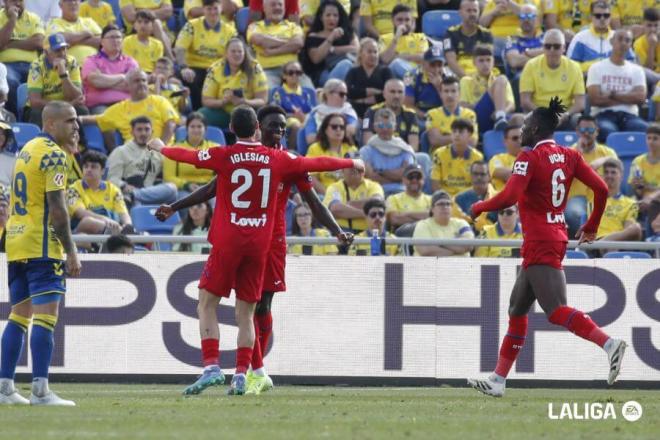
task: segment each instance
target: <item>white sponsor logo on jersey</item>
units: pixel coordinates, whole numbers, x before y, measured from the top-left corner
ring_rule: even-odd
[[[525,161],[525,162],[518,161],[514,163],[513,170],[513,174],[517,174],[522,176],[526,176],[527,172],[528,164],[529,163]]]

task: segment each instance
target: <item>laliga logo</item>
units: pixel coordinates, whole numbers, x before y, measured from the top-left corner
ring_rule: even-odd
[[[553,403],[548,403],[548,418],[554,420],[560,420],[564,419],[573,420],[595,420],[616,419],[616,412],[613,403],[609,402],[605,404],[599,403],[590,403],[586,402],[581,405],[577,403],[563,403],[558,414],[555,413]],[[625,420],[632,422],[639,420],[643,413],[642,405],[635,401],[628,401],[622,405],[622,415]]]

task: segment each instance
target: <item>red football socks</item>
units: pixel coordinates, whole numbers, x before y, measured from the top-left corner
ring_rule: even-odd
[[[253,371],[263,367],[263,359],[260,341],[260,331],[259,326],[257,322],[257,318],[256,314],[254,318],[255,336],[255,340],[252,355],[251,365]]]
[[[593,322],[589,316],[582,312],[573,308],[566,306],[560,306],[550,315],[549,320],[551,323],[562,326],[580,337],[590,341],[602,347],[610,337],[605,333]]]
[[[238,347],[236,355],[236,374],[245,374],[250,364],[252,357],[253,347]]]
[[[494,372],[500,376],[506,378],[510,371],[525,341],[528,324],[528,318],[525,314],[524,316],[510,316],[509,321],[509,326],[500,348],[497,365]]]
[[[259,339],[262,356],[265,355],[268,345],[269,340],[272,333],[272,315],[270,311],[265,314],[261,314],[255,315],[255,332],[258,328]]]
[[[202,349],[202,356],[203,366],[206,367],[212,365],[219,365],[219,339],[210,338],[206,339],[202,339],[201,343]]]

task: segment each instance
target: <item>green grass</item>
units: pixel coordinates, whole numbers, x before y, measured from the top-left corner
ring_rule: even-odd
[[[476,391],[465,388],[368,388],[279,386],[272,392],[259,396],[225,396],[226,387],[211,388],[199,396],[184,398],[180,395],[182,387],[169,385],[56,384],[52,387],[64,398],[74,399],[78,406],[73,408],[0,407],[0,438],[5,439],[203,439],[273,440],[278,439],[386,439],[411,438],[446,439],[573,439],[657,439],[660,434],[660,391],[608,390],[508,389],[506,398],[496,399],[479,395]],[[614,402],[618,419],[604,421],[548,420],[548,403],[553,402],[556,407],[565,402]],[[642,419],[634,423],[628,422],[621,416],[621,404],[629,400],[636,400],[642,404],[644,412]],[[22,395],[29,395],[26,385],[21,385]]]

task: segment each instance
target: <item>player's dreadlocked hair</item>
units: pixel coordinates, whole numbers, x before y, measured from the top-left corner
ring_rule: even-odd
[[[567,109],[562,103],[561,99],[556,96],[550,99],[548,107],[538,107],[532,112],[538,129],[538,135],[542,137],[548,137],[552,135],[558,126],[561,114],[565,113]]]

